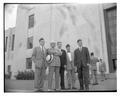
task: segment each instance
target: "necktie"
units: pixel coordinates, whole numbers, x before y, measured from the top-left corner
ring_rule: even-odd
[[[43,45],[41,51],[42,51],[42,55],[44,58],[44,52]]]
[[[45,59],[44,49],[42,45],[42,52],[43,62]]]

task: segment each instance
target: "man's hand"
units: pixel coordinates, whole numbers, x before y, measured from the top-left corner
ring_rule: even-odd
[[[91,66],[88,62],[87,65],[88,66],[90,67]]]

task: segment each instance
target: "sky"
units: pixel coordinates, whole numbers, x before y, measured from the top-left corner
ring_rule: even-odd
[[[16,22],[17,8],[18,4],[6,4],[5,7],[5,30],[12,27],[15,27],[16,23]]]

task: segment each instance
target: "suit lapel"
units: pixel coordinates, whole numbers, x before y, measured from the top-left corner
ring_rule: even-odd
[[[74,59],[74,54],[75,53],[71,52],[72,62]]]
[[[42,53],[41,52],[41,47],[38,47],[38,52]]]

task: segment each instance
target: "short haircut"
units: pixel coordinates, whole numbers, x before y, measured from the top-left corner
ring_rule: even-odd
[[[94,54],[95,53],[91,52],[91,56],[94,56]]]
[[[66,48],[71,46],[68,44],[67,43]]]
[[[77,43],[83,40],[79,39],[78,38]]]
[[[39,41],[40,42],[42,40],[44,40],[44,38],[40,38]]]

